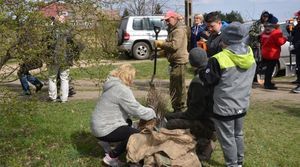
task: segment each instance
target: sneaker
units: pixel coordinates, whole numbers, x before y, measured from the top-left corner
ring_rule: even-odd
[[[30,96],[31,94],[30,90],[26,91],[25,91],[21,94],[24,96]]]
[[[72,96],[76,94],[76,92],[73,87],[72,90],[70,87],[68,97],[74,97]]]
[[[45,101],[50,102],[57,102],[57,100],[55,99],[51,99],[53,98],[47,97],[49,98]]]
[[[36,87],[36,92],[40,91],[42,89],[43,85],[44,84],[37,84]]]
[[[262,74],[257,74],[257,80],[258,84],[263,85],[265,81],[264,80],[264,75]]]
[[[300,93],[300,85],[297,86],[297,87],[292,90],[292,92],[296,93]]]
[[[267,86],[265,85],[264,88],[266,89],[275,90],[279,89],[277,87],[273,85]]]
[[[120,167],[124,165],[124,163],[123,163],[117,158],[112,158],[108,155],[110,154],[104,154],[106,155],[103,159],[103,161],[106,165],[114,167]]]

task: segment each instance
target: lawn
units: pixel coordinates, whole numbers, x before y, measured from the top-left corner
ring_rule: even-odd
[[[89,124],[90,116],[94,108],[96,100],[89,100],[71,101],[67,104],[42,102],[37,99],[33,98],[26,101],[17,100],[14,102],[2,103],[0,110],[0,166],[101,166],[101,159],[103,155],[102,149],[97,144],[97,140],[90,134]],[[296,167],[300,166],[300,148],[299,144],[300,136],[300,104],[297,104],[285,101],[274,101],[272,102],[253,102],[247,115],[245,124],[246,156],[245,166],[251,167],[255,166],[262,167]],[[219,144],[210,162],[205,163],[206,166],[223,166],[224,162]]]
[[[108,64],[104,65],[100,65],[91,67],[83,68],[77,68],[71,69],[71,74],[72,78],[77,79],[83,79],[96,78],[102,80],[100,79],[105,79],[109,72],[116,67],[116,65]],[[136,68],[137,73],[136,74],[136,79],[150,79],[153,73],[154,63],[153,61],[141,62],[138,61],[131,64]],[[166,59],[159,59],[157,62],[156,74],[155,78],[158,79],[169,79],[168,69],[169,65],[169,64]],[[191,78],[193,77],[193,73],[191,68],[190,65],[187,65],[187,74],[186,78],[192,79]]]

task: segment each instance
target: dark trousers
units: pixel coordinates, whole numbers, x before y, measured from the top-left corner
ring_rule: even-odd
[[[105,136],[101,137],[97,137],[97,139],[108,142],[121,142],[109,153],[110,157],[115,158],[119,156],[126,151],[126,148],[128,140],[131,135],[135,133],[139,133],[139,130],[136,129],[129,126],[121,126],[109,134]]]
[[[256,63],[261,62],[261,49],[259,48],[252,48],[252,49]]]
[[[215,133],[214,124],[212,120],[208,118],[207,119],[197,120],[190,120],[184,119],[184,112],[177,112],[175,113],[167,113],[166,117],[168,121],[166,125],[166,128],[171,130],[174,129],[190,129],[192,135],[193,134],[194,135],[197,141],[196,150],[197,154],[201,160],[206,160],[210,159],[211,154],[213,150],[213,148],[208,148],[211,144],[211,142],[216,140],[215,137]]]
[[[264,69],[265,69],[264,72],[265,76],[265,80],[264,85],[265,87],[272,86],[272,82],[271,81],[273,72],[275,67],[278,60],[269,60],[263,59],[262,62],[262,66],[264,66],[263,70]]]
[[[172,107],[174,110],[174,112],[182,112],[185,110],[186,106],[186,101],[187,95],[185,81],[185,73],[186,65],[184,64],[177,64],[171,66],[170,77],[170,85],[169,89],[171,98]]]
[[[296,51],[296,71],[297,81],[299,81],[300,83],[300,49]]]
[[[252,49],[254,56],[257,66],[256,67],[256,71],[254,76],[254,80],[252,81],[257,82],[257,77],[256,73],[257,74],[261,75],[262,73],[262,68],[261,63],[262,65],[261,60],[262,62],[261,56],[261,52],[260,48],[255,48],[257,47],[253,48]]]
[[[166,127],[168,129],[190,129],[191,132],[197,139],[200,138],[212,139],[213,138],[214,126],[212,120],[208,119],[199,120],[195,120],[177,119],[171,119],[173,120],[168,120]]]

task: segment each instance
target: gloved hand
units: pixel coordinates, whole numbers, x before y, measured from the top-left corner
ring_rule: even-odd
[[[289,47],[289,51],[293,51],[294,49],[294,45],[290,45]]]
[[[166,57],[165,51],[164,50],[160,50],[157,52],[157,56],[160,57]]]
[[[155,40],[154,42],[154,46],[158,48],[162,48],[161,47],[164,43],[166,41],[162,40]]]

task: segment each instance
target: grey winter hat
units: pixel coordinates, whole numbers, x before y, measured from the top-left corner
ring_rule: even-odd
[[[221,34],[221,36],[223,43],[227,45],[238,44],[243,42],[243,39],[246,35],[247,30],[246,29],[244,25],[243,25],[239,22],[233,22],[226,27],[225,27]]]
[[[208,61],[206,50],[205,52],[203,49],[197,47],[190,50],[189,55],[189,61],[191,65],[191,66],[201,68],[205,68],[207,64],[207,60]]]

